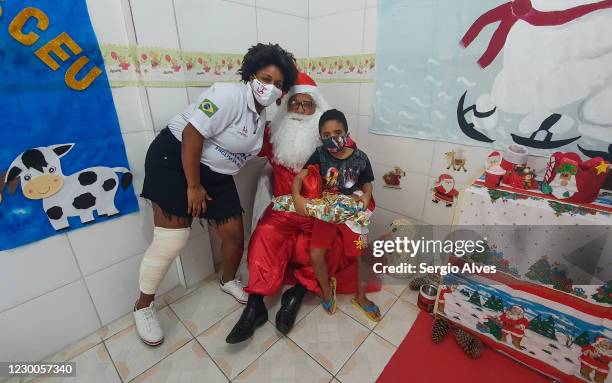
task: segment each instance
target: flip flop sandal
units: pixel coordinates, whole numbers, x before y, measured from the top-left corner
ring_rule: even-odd
[[[335,313],[337,305],[336,298],[336,281],[335,277],[331,277],[333,278],[330,278],[331,290],[332,288],[330,299],[329,301],[325,301],[325,299],[322,299],[322,305],[323,307],[326,311],[330,315]]]
[[[365,307],[359,304],[358,300],[356,298],[352,298],[352,304],[356,306],[358,308],[371,320],[375,322],[379,322],[381,319],[381,313],[379,307],[374,303],[371,304]]]

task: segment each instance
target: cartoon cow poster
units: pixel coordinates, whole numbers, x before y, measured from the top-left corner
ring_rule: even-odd
[[[0,230],[0,252],[28,244],[48,237],[138,211],[138,203],[135,195],[123,140],[101,54],[89,17],[86,0],[64,0],[51,3],[30,0],[0,2],[0,108]],[[55,51],[59,40],[64,41],[62,55],[46,54]]]
[[[612,0],[452,0],[413,3],[396,0],[382,0],[379,7],[379,31],[373,132],[488,146],[503,150],[508,144],[517,143],[528,147],[531,153],[547,156],[558,150],[579,152],[585,158],[600,156],[612,160],[612,110],[609,106],[612,94]]]

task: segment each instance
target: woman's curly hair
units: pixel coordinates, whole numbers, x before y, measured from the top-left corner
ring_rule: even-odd
[[[241,76],[242,81],[246,83],[254,76],[257,71],[269,65],[274,65],[278,67],[282,73],[284,78],[282,90],[287,92],[295,83],[298,72],[293,54],[285,50],[277,44],[265,44],[259,43],[249,48],[249,49],[243,58],[242,65],[238,72]]]

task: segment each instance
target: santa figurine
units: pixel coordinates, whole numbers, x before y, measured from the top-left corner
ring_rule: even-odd
[[[509,333],[511,337],[513,346],[519,350],[521,347],[521,341],[524,336],[525,330],[529,326],[529,322],[525,317],[524,310],[521,306],[515,305],[504,312],[499,318],[502,324],[502,334],[501,341],[505,343]]]
[[[576,180],[576,176],[578,168],[578,164],[570,159],[565,158],[558,166],[556,169],[556,177],[550,182],[551,194],[558,199],[567,199],[573,196],[578,190]]]
[[[434,196],[431,202],[437,203],[441,201],[445,201],[446,207],[452,207],[454,200],[459,194],[455,187],[455,181],[453,177],[447,174],[441,174],[433,188]]]
[[[504,169],[500,165],[502,161],[502,154],[498,151],[492,151],[487,158],[486,165],[486,170],[490,171],[499,172],[505,173]]]
[[[596,338],[594,343],[582,347],[580,359],[581,365],[580,373],[587,381],[591,381],[591,374],[594,372],[593,380],[598,383],[604,383],[609,373],[609,364],[612,360],[612,340],[602,336]]]
[[[437,304],[438,302],[437,308],[440,313],[444,313],[445,303],[445,295],[450,293],[451,295],[453,291],[457,286],[457,285],[450,286],[448,285],[444,285],[440,291]]]

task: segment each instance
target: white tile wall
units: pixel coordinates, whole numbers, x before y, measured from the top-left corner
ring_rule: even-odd
[[[178,49],[179,43],[176,27],[174,11],[172,1],[166,0],[130,0],[132,15],[138,44],[142,46],[149,46]]]
[[[188,97],[188,101],[190,104],[196,102],[201,93],[203,93],[209,87],[188,87],[187,89]]]
[[[264,9],[271,10],[277,12],[285,13],[297,16],[304,18],[309,18],[308,14],[309,10],[308,8],[309,0],[257,0],[256,5],[258,9]],[[258,27],[261,25],[260,23]]]
[[[365,0],[336,0],[332,1],[322,0],[308,0],[310,12],[309,17],[314,18],[326,15],[336,14],[343,13],[348,13],[348,11],[359,10],[365,7]]]
[[[364,32],[364,36],[362,49],[362,53],[375,53],[376,49],[377,23],[377,8],[367,8],[365,12]]]
[[[0,253],[0,312],[15,306],[77,280],[81,277],[69,243],[65,235],[61,235],[18,248],[14,250]]]
[[[119,88],[112,88],[111,90],[115,107],[122,133],[129,133],[145,131],[151,129],[145,117],[145,112],[148,113],[141,100],[141,94],[139,88],[135,87],[123,87]]]
[[[171,119],[177,114],[183,111],[190,103],[187,94],[186,88],[149,88],[147,90],[148,97],[155,131],[158,132],[167,126]]]
[[[128,36],[124,19],[124,14],[122,6],[122,0],[86,0],[88,11],[99,43],[104,44],[120,44],[125,45],[129,43]]]
[[[142,186],[144,181],[144,166],[146,154],[149,146],[153,139],[153,132],[149,131],[142,131],[140,132],[123,134],[124,145],[126,151],[131,172],[133,176],[133,185],[136,195],[139,195],[142,190]]]
[[[364,15],[365,9],[354,11],[344,12],[326,16],[310,18],[309,37],[309,51],[311,57],[335,56],[359,54],[362,50],[362,46],[364,26]],[[337,2],[331,2],[325,1],[324,4],[334,4]],[[356,3],[364,4],[361,1]]]
[[[138,283],[140,266],[143,254],[137,255],[90,275],[85,278],[86,283],[103,326],[124,315],[132,310],[139,295]],[[178,275],[174,261],[157,293],[160,296],[178,285]]]
[[[354,83],[319,83],[318,86],[319,90],[331,107],[340,110],[344,113],[354,114],[358,114],[359,110],[359,94],[360,84]]]
[[[77,230],[67,234],[81,269],[84,275],[89,275],[118,262],[144,252],[152,239],[153,226],[151,209],[146,203],[141,203],[139,212]]]
[[[100,324],[90,297],[83,281],[79,280],[0,314],[0,361],[34,361],[41,360],[45,357],[72,344],[97,330]]]
[[[243,53],[257,41],[256,15],[255,8],[220,0],[175,0],[176,14],[182,50],[233,53]],[[171,24],[174,28],[174,20]]]
[[[208,231],[204,233],[190,238],[189,243],[182,253],[181,260],[185,279],[187,286],[191,286],[210,276],[214,273],[214,264]],[[194,226],[199,226],[199,223],[194,223]]]
[[[308,57],[308,20],[304,18],[261,9],[257,9],[257,33],[258,41],[262,43],[278,43],[285,49],[293,53],[295,57]]]

